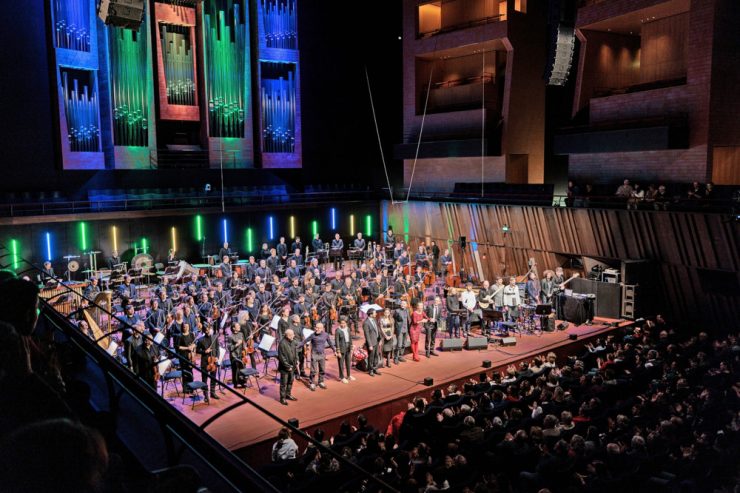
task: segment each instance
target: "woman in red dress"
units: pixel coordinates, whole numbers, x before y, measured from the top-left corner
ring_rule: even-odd
[[[412,356],[414,361],[420,361],[418,354],[418,345],[422,327],[422,323],[427,320],[426,315],[423,310],[423,304],[420,302],[416,304],[414,312],[411,315],[411,325],[409,331],[409,335],[411,343]]]

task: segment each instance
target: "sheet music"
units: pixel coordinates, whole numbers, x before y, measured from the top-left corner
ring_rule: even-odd
[[[219,346],[218,351],[219,352],[218,356],[217,365],[220,366],[222,365],[224,357],[226,353],[226,349],[223,347]]]
[[[259,349],[265,351],[269,351],[275,341],[275,337],[267,334],[262,337],[258,346]]]
[[[312,330],[307,328],[303,328],[302,332],[303,334],[303,338],[305,339],[311,336],[315,332]]]
[[[270,323],[270,327],[275,330],[277,330],[278,324],[279,320],[280,322],[280,316],[276,315],[275,315]]]

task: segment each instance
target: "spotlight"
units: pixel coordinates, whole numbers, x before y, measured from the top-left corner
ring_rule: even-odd
[[[501,229],[502,229],[503,234],[506,234],[510,232],[510,227],[506,224],[504,224]]]
[[[211,190],[211,186],[208,182],[206,185],[205,183],[204,191],[206,192],[210,192]]]
[[[492,367],[492,363],[491,360],[483,360],[482,365],[483,368],[490,368]]]
[[[432,386],[434,383],[434,381],[432,377],[425,377],[423,381],[425,386]]]

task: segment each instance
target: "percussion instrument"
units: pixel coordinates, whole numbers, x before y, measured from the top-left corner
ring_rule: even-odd
[[[68,262],[67,266],[67,270],[70,272],[76,272],[80,269],[80,265],[78,261],[73,259]]]
[[[131,268],[143,271],[147,271],[151,269],[154,265],[154,260],[152,256],[146,253],[142,253],[133,257],[131,261]]]

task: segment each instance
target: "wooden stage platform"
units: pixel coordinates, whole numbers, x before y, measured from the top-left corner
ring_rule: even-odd
[[[626,325],[631,322],[597,318],[593,325],[576,327],[572,325],[564,331],[517,337],[517,345],[509,347],[490,346],[485,350],[438,352],[439,356],[428,358],[421,356],[421,362],[414,362],[408,357],[407,362],[380,369],[381,375],[373,377],[353,370],[356,380],[344,385],[337,379],[338,371],[336,359],[327,349],[327,390],[318,388],[311,392],[306,381],[296,381],[292,392],[299,400],[283,407],[278,401],[279,384],[272,377],[260,378],[261,394],[254,388],[246,389],[246,396],[255,403],[285,420],[296,417],[302,430],[310,431],[319,426],[329,433],[336,432],[342,420],[347,419],[354,423],[356,415],[362,411],[378,428],[386,426],[391,416],[406,409],[406,403],[419,394],[428,397],[434,387],[446,388],[450,383],[463,383],[485,371],[482,367],[482,360],[491,360],[494,371],[504,369],[508,365],[554,350],[561,358],[580,349],[586,341],[606,334],[618,326]],[[274,440],[281,425],[270,417],[248,403],[230,410],[209,423],[204,430],[226,447],[252,463],[260,463],[269,456],[268,447]],[[201,425],[218,413],[238,403],[239,399],[228,392],[217,392],[221,398],[207,405],[201,401],[191,411],[190,398],[184,403],[169,390],[165,397],[195,423]],[[425,377],[433,377],[434,385],[429,387],[422,384]],[[570,334],[578,334],[578,340],[569,339]]]

